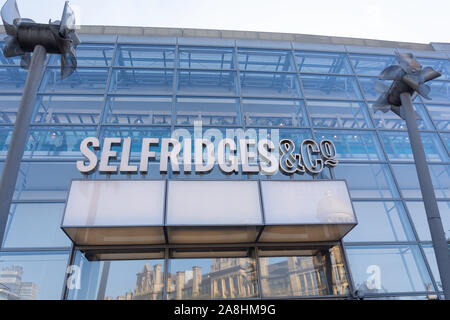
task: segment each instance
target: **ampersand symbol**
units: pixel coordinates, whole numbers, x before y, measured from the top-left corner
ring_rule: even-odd
[[[293,141],[288,139],[284,139],[280,141],[279,146],[281,154],[280,159],[280,168],[283,173],[288,174],[292,174],[298,172],[304,173],[305,171],[304,167],[301,163],[301,154],[294,154],[295,149],[295,145]]]

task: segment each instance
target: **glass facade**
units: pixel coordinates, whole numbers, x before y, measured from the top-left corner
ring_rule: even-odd
[[[373,53],[360,53],[355,48],[299,49],[292,43],[264,42],[226,42],[198,40],[198,45],[179,45],[176,38],[146,38],[145,43],[122,36],[111,42],[90,39],[78,46],[78,69],[64,81],[60,80],[59,57],[49,54],[44,77],[41,84],[21,165],[4,241],[0,250],[0,295],[8,290],[10,299],[188,299],[193,298],[216,299],[283,297],[347,297],[355,290],[362,290],[370,298],[407,297],[427,298],[439,295],[440,284],[411,150],[404,121],[390,113],[373,114],[371,106],[379,94],[374,90],[373,81],[386,66],[395,63],[394,55]],[[131,163],[137,163],[141,137],[169,137],[177,128],[192,132],[195,121],[202,121],[203,130],[216,129],[223,133],[227,129],[278,129],[280,138],[288,138],[298,141],[305,138],[330,139],[336,145],[339,164],[333,171],[324,171],[319,179],[346,179],[359,223],[342,241],[323,249],[314,244],[292,248],[275,248],[254,246],[186,252],[171,248],[142,253],[142,260],[126,259],[126,253],[117,255],[124,261],[117,261],[115,254],[99,253],[88,261],[82,248],[75,248],[59,228],[71,179],[173,179],[200,178],[193,175],[168,173],[162,176],[157,169],[150,169],[148,175],[124,174],[105,176],[96,173],[86,178],[76,170],[75,161],[80,159],[80,142],[87,137],[132,137]],[[432,100],[414,99],[415,107],[421,118],[419,124],[444,226],[450,238],[450,93],[449,58],[420,57],[424,52],[412,50],[423,65],[444,71],[443,76],[431,84]],[[0,55],[0,172],[6,156],[26,76],[17,59],[7,59]],[[224,175],[215,169],[200,179],[268,179],[260,175]],[[291,179],[311,179],[309,175],[294,175]],[[275,179],[290,179],[278,173]]]

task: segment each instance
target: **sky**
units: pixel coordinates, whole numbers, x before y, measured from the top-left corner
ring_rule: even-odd
[[[424,43],[435,42],[450,42],[450,0],[318,0],[312,1],[300,0],[140,0],[71,0],[71,4],[77,7],[81,17],[81,25],[107,25],[186,28],[279,32],[348,37]],[[33,19],[38,22],[46,22],[50,19],[55,20],[60,19],[65,0],[17,0],[21,16]],[[6,0],[0,0],[1,6]]]

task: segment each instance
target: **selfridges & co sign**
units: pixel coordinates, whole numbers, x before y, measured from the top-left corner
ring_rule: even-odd
[[[210,128],[203,132],[201,123],[196,122],[193,135],[186,129],[176,129],[169,138],[147,137],[140,138],[140,142],[132,141],[131,137],[104,137],[102,145],[97,137],[87,137],[80,143],[80,152],[86,159],[77,161],[76,166],[81,173],[88,174],[98,171],[105,174],[118,173],[139,173],[146,174],[149,170],[149,161],[159,161],[159,171],[166,174],[170,168],[173,173],[183,173],[209,173],[216,164],[223,173],[228,174],[235,173],[273,175],[279,171],[287,175],[307,173],[313,175],[319,174],[326,167],[334,167],[339,163],[336,159],[336,148],[332,141],[325,139],[318,142],[311,139],[296,141],[289,139],[279,139],[279,129],[271,129],[269,134],[267,129],[246,129],[231,129],[221,130],[214,128]],[[139,164],[130,164],[132,143],[141,143]],[[111,164],[115,160],[120,160],[120,164]],[[116,149],[121,148],[121,153]]]

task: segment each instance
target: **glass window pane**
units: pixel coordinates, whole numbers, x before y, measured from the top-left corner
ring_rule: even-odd
[[[75,161],[71,161],[69,162],[22,162],[21,165],[15,189],[14,198],[16,200],[65,200],[67,196],[67,192],[69,188],[72,179],[80,179],[84,176],[77,170]]]
[[[371,103],[370,111],[375,122],[377,127],[379,128],[397,130],[407,130],[406,122],[402,119],[396,114],[392,112],[388,112],[384,113],[380,111],[374,113],[372,107]],[[421,119],[417,121],[418,127],[421,130],[435,130],[422,104],[415,103],[414,105],[416,112],[420,115]]]
[[[431,91],[429,95],[431,99],[432,99],[434,103],[449,103],[450,99],[450,81],[438,81],[434,80],[426,83],[431,87]]]
[[[372,78],[364,77],[359,77],[359,81],[363,92],[366,99],[372,101],[377,100],[381,93],[375,90],[375,80],[379,81],[383,83],[388,87],[390,86],[392,81],[377,80],[377,78],[371,77]]]
[[[311,296],[347,294],[349,289],[349,284],[346,275],[344,262],[339,247],[335,246],[330,249],[325,249],[303,250],[304,253],[299,250],[281,250],[278,252],[269,248],[260,250],[260,255],[259,264],[261,276],[261,289],[264,297],[282,297]]]
[[[286,97],[297,97],[301,96],[298,79],[296,74],[276,73],[268,73],[264,72],[260,73],[244,72],[240,72],[242,94],[249,96],[263,96]]]
[[[104,68],[77,68],[74,73],[64,80],[61,79],[60,68],[48,68],[41,83],[40,91],[46,93],[72,93],[76,92],[83,93],[104,93],[108,76],[108,69]]]
[[[228,257],[224,258],[216,257],[218,258],[201,259],[197,258],[187,259],[171,259],[169,262],[169,273],[167,293],[168,293],[168,299],[213,299],[254,298],[258,296],[256,268],[256,264],[254,259],[247,257]]]
[[[337,152],[337,160],[346,160],[348,159],[353,160],[380,160],[384,159],[382,151],[375,133],[370,131],[343,131],[317,130],[316,135],[317,139],[329,139],[335,144]]]
[[[413,164],[393,164],[392,167],[400,187],[403,197],[412,198],[420,198],[422,197],[415,167]],[[437,198],[450,198],[450,167],[447,165],[429,165],[430,172],[434,188],[435,194]]]
[[[77,46],[76,52],[77,60],[77,67],[88,67],[92,66],[99,67],[105,67],[110,66],[114,50],[114,44],[92,44],[88,43],[84,44],[82,43]],[[52,66],[60,66],[61,62],[59,61],[61,60],[60,55],[51,55],[49,64]]]
[[[303,84],[303,88],[305,96],[310,98],[335,99],[361,99],[362,97],[354,77],[348,76],[316,75],[310,75],[302,74],[301,79]]]
[[[12,204],[10,211],[9,220],[5,231],[6,237],[2,247],[9,248],[32,248],[55,247],[70,247],[71,241],[60,228],[65,205],[64,203],[21,203],[19,204]]]
[[[409,139],[407,132],[381,132],[381,137],[390,160],[414,160]],[[448,161],[449,158],[447,152],[437,134],[433,133],[421,133],[422,140],[427,160],[430,161]]]
[[[393,198],[398,197],[398,193],[388,166],[384,164],[357,164],[339,163],[334,169],[336,179],[344,179],[347,181],[349,190],[352,198]]]
[[[138,125],[142,124],[147,125],[170,125],[171,121],[172,97],[165,96],[157,97],[140,97],[136,96],[130,97],[127,96],[123,97],[110,97],[107,106],[106,123],[134,125]]]
[[[450,131],[450,105],[434,105],[428,104],[426,105],[432,119],[435,124],[437,129],[439,130],[446,131]]]
[[[71,287],[68,288],[68,300],[158,300],[162,299],[163,288],[164,262],[163,257],[164,253],[163,249],[157,249],[147,252],[139,254],[128,249],[127,252],[111,250],[98,254],[87,252],[84,254],[79,251],[76,251],[73,264],[78,268],[80,277],[79,282],[70,282]],[[141,260],[116,260],[112,261],[107,259],[127,259],[128,255],[137,256],[142,256]],[[90,261],[85,258],[88,256]]]
[[[57,127],[32,127],[30,130],[30,135],[27,144],[25,148],[24,157],[28,158],[49,157],[53,159],[60,157],[81,157],[80,150],[80,143],[85,137],[96,136],[96,127],[81,127],[59,126]]]
[[[366,75],[377,76],[387,67],[393,64],[398,64],[394,56],[375,55],[359,54],[350,54],[349,56],[355,70],[358,75]]]
[[[292,56],[291,51],[285,50],[270,50],[250,49],[246,49],[240,48],[238,51],[239,67],[241,71],[245,71],[249,70],[254,71],[290,71],[294,72],[295,68],[292,60]]]
[[[55,96],[46,96],[39,96],[36,103],[37,112],[34,121],[36,123],[67,124],[85,124],[89,125],[99,123],[100,119],[100,115],[103,110],[104,104],[103,96],[63,96],[59,95]]]
[[[357,226],[345,237],[345,241],[351,242],[388,241],[413,241],[415,240],[411,226],[405,211],[401,202],[363,202],[353,201],[353,205],[355,210],[358,221]]]
[[[433,246],[431,244],[429,245],[422,245],[425,255],[431,270],[437,286],[439,291],[443,291],[442,283],[440,277],[439,270],[437,264],[435,253]]]
[[[68,253],[64,252],[50,252],[16,253],[4,252],[0,254],[0,279],[1,287],[4,291],[2,293],[7,300],[14,300],[18,299],[25,300],[59,300],[61,297],[65,273],[67,265]]]
[[[220,95],[237,95],[237,88],[236,73],[231,71],[193,71],[179,70],[177,82],[178,88],[178,94]]]
[[[178,97],[176,100],[175,110],[176,114],[176,124],[185,125],[194,125],[194,121],[202,121],[202,125],[236,125],[241,123],[239,108],[239,100],[231,98],[224,98]]]
[[[431,235],[429,229],[428,221],[423,202],[419,201],[408,201],[407,204],[408,210],[413,221],[415,227],[420,239],[423,241],[431,241]],[[438,205],[439,211],[445,234],[448,241],[450,241],[450,202],[440,201],[439,200]]]
[[[345,247],[351,268],[352,274],[356,289],[368,293],[408,292],[422,291],[426,291],[433,287],[429,274],[427,272],[423,259],[418,247],[410,245],[394,246],[389,246],[351,246]]]
[[[235,67],[234,60],[234,54],[232,48],[225,48],[203,47],[180,47],[178,51],[179,53],[179,58],[178,62],[180,68],[205,69],[231,69]]]
[[[318,127],[327,127],[350,128],[365,128],[372,127],[365,104],[362,102],[327,101],[326,101],[308,101],[308,108],[313,126]]]
[[[14,124],[16,119],[17,113],[21,99],[21,96],[17,96],[1,95],[0,98],[0,124]]]
[[[247,125],[254,126],[286,127],[300,127],[307,126],[307,119],[303,102],[298,100],[255,99],[243,99],[243,107],[244,117]]]
[[[295,55],[299,71],[300,72],[323,73],[346,74],[353,74],[351,67],[345,53],[312,52],[296,51]]]
[[[23,69],[19,67],[0,67],[0,92],[22,93],[25,83],[27,75],[27,70]]]
[[[141,67],[164,68],[173,68],[174,64],[175,48],[171,46],[159,46],[137,45],[120,45],[117,50],[116,57],[116,65],[130,67]]]
[[[171,70],[133,69],[115,69],[112,75],[110,91],[116,93],[125,93],[130,94],[134,93],[141,94],[172,94],[173,88],[173,71]]]

